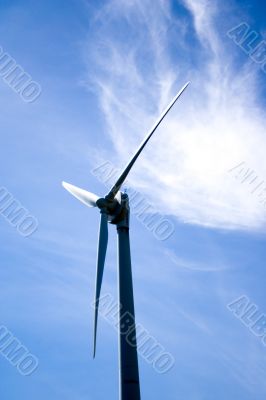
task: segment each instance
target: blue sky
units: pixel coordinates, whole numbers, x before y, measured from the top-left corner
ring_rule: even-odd
[[[5,325],[39,360],[39,368],[30,376],[23,377],[0,353],[0,392],[4,400],[36,398],[56,400],[118,398],[117,332],[103,319],[99,321],[97,358],[92,360],[92,302],[94,294],[96,248],[99,214],[94,210],[88,209],[70,196],[60,185],[65,180],[100,195],[108,190],[90,171],[107,160],[121,169],[159,114],[187,80],[192,83],[147,147],[130,175],[129,185],[140,192],[156,211],[166,216],[175,226],[174,234],[167,241],[160,241],[133,216],[131,223],[132,256],[137,320],[175,357],[175,365],[168,373],[160,375],[140,357],[141,389],[143,399],[196,400],[229,399],[256,400],[265,399],[266,346],[226,306],[244,294],[256,305],[261,314],[266,313],[265,283],[265,209],[246,181],[241,183],[245,172],[253,170],[258,182],[266,179],[265,148],[265,72],[226,33],[244,21],[257,33],[261,41],[266,38],[265,5],[260,1],[212,2],[205,0],[51,1],[1,1],[0,26],[0,45],[43,88],[40,96],[34,103],[26,103],[0,78],[1,132],[1,184],[39,220],[38,230],[30,237],[24,237],[0,214],[1,248],[1,325]],[[116,231],[110,226],[110,236],[103,290],[116,298]],[[227,172],[243,162],[245,167]]]

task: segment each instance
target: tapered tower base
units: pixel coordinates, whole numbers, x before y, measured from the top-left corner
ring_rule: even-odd
[[[118,287],[120,308],[119,323],[119,353],[120,375],[120,400],[140,400],[140,392],[139,375],[137,349],[135,326],[135,316],[133,290],[130,250],[129,233],[129,209],[127,205],[126,215],[124,220],[117,224],[118,240]]]

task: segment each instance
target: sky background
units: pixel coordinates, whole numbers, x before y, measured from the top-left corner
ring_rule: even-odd
[[[226,33],[243,21],[258,33],[258,43],[266,38],[265,5],[262,1],[155,0],[59,1],[1,1],[0,5],[0,46],[42,86],[41,96],[34,103],[26,103],[0,78],[1,134],[0,160],[1,182],[39,221],[38,231],[26,239],[1,215],[0,325],[5,325],[39,360],[39,368],[30,376],[24,377],[0,354],[0,393],[3,400],[30,399],[98,400],[118,398],[117,333],[103,318],[99,320],[97,358],[92,360],[93,311],[90,305],[94,296],[95,265],[99,215],[95,210],[87,208],[70,196],[61,186],[62,179],[100,195],[108,190],[90,171],[107,160],[121,170],[164,107],[188,80],[192,83],[147,146],[131,173],[128,185],[139,191],[150,204],[174,224],[175,232],[168,240],[160,241],[133,215],[131,221],[131,245],[137,322],[141,323],[175,358],[175,365],[168,373],[160,375],[140,357],[141,390],[143,399],[230,400],[263,400],[266,395],[266,346],[227,308],[227,304],[245,294],[261,313],[266,313],[265,280],[265,209],[255,194],[251,194],[250,186],[229,170],[244,162],[245,170],[253,170],[259,181],[266,180],[265,143],[266,74]],[[102,292],[116,296],[116,231],[110,226],[107,260]]]

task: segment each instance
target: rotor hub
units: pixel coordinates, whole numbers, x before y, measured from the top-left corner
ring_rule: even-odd
[[[128,195],[124,193],[121,193],[121,201],[119,202],[116,198],[114,199],[110,199],[110,197],[106,196],[105,198],[101,198],[96,201],[97,208],[98,207],[101,211],[101,213],[104,213],[108,215],[108,221],[109,223],[117,225],[122,223],[124,221],[128,226],[129,214],[129,210]]]

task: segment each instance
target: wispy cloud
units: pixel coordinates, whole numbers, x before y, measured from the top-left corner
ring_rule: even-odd
[[[201,262],[194,262],[190,260],[186,260],[176,256],[176,255],[173,251],[169,250],[164,250],[164,254],[176,265],[180,268],[186,269],[194,271],[205,272],[219,272],[228,270],[230,267],[226,265],[221,265],[219,262],[219,265],[209,265],[205,263]]]
[[[254,200],[247,196],[228,176],[228,170],[244,159],[258,167],[260,175],[266,175],[266,169],[263,165],[265,142],[264,130],[265,119],[259,105],[259,70],[248,62],[241,67],[236,68],[236,64],[230,54],[230,44],[226,35],[227,27],[218,32],[216,21],[224,11],[219,10],[218,3],[205,0],[183,0],[179,15],[175,17],[165,7],[165,2],[158,1],[155,8],[151,2],[126,1],[109,1],[96,16],[97,34],[91,39],[87,49],[90,55],[89,76],[90,81],[94,80],[102,109],[106,118],[107,130],[113,146],[113,159],[119,158],[121,168],[161,110],[185,81],[191,79],[192,85],[168,118],[163,124],[135,167],[131,176],[132,184],[142,190],[158,206],[185,222],[227,229],[260,229],[266,220],[264,210],[258,208]],[[185,10],[191,14],[193,25],[188,26],[183,14]],[[126,42],[123,35],[125,24],[128,32]],[[152,191],[150,185],[151,180],[154,184]]]

